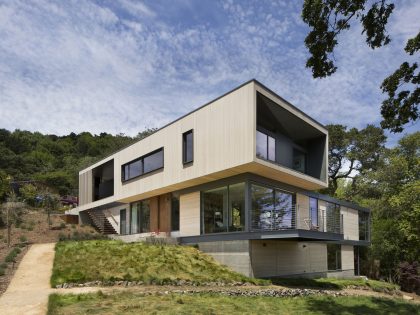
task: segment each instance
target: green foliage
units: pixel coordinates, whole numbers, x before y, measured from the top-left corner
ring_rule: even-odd
[[[408,62],[403,62],[395,72],[384,80],[381,86],[383,93],[388,93],[388,98],[382,102],[381,113],[384,119],[381,123],[382,128],[390,129],[393,132],[399,132],[403,131],[403,125],[411,121],[415,121],[419,118],[418,106],[420,102],[420,73],[418,70],[418,62],[411,64]],[[405,48],[406,52],[412,55],[420,50],[420,31],[416,37],[409,40]]]
[[[6,195],[10,188],[10,178],[4,171],[0,169],[0,203],[6,196]]]
[[[76,194],[78,182],[78,171],[100,159],[122,148],[151,133],[154,129],[148,129],[135,138],[130,137],[120,134],[115,136],[105,133],[94,135],[85,132],[77,135],[73,133],[65,136],[45,135],[35,132],[16,130],[12,132],[0,128],[0,199],[9,189],[9,177],[16,181],[37,180],[45,185],[55,189],[58,194]]]
[[[57,243],[51,283],[53,286],[67,282],[81,283],[89,281],[99,280],[103,281],[134,280],[150,284],[171,284],[179,280],[187,280],[198,284],[205,282],[221,282],[230,283],[234,281],[238,282],[267,283],[267,281],[248,278],[233,271],[224,266],[220,265],[211,257],[204,254],[193,247],[173,245],[160,246],[143,243],[124,243],[119,241],[101,240],[94,241],[62,242]]]
[[[388,19],[394,8],[394,4],[390,3],[386,1],[374,2],[369,10],[366,9],[367,0],[339,0],[335,1],[325,0],[305,0],[302,9],[302,19],[311,29],[305,40],[305,44],[310,53],[306,66],[312,69],[314,78],[320,78],[328,76],[334,73],[337,68],[334,63],[333,58],[333,53],[334,49],[338,43],[337,38],[340,33],[350,28],[351,19],[359,19],[363,27],[363,33],[366,33],[366,42],[372,48],[380,47],[389,43],[390,39],[386,32],[386,26]]]
[[[13,262],[17,256],[21,251],[19,248],[15,247],[16,248],[13,248],[5,258],[5,262],[8,263]]]
[[[328,168],[329,174],[329,188],[324,192],[335,196],[340,180],[351,180],[351,186],[355,187],[358,179],[367,173],[376,170],[380,165],[382,154],[384,150],[384,145],[386,138],[381,128],[370,125],[363,129],[359,130],[355,128],[348,130],[346,126],[340,125],[326,125],[329,132],[329,164]]]
[[[378,259],[380,266],[380,274],[394,281],[398,280],[397,274],[398,264],[402,261],[414,262],[420,260],[420,166],[420,131],[401,138],[397,147],[384,151],[380,166],[370,172],[365,173],[359,177],[357,191],[345,186],[346,194],[352,199],[372,209],[372,244],[369,254],[371,263]]]
[[[38,189],[32,184],[26,184],[19,188],[19,193],[25,202],[26,203],[31,206],[35,206],[36,204],[36,198],[38,194]]]
[[[305,67],[311,68],[314,78],[322,78],[332,75],[337,69],[334,63],[334,50],[338,44],[337,36],[344,31],[350,29],[352,20],[359,20],[366,35],[366,44],[373,49],[386,45],[390,42],[390,38],[387,34],[386,27],[390,16],[395,8],[394,4],[386,0],[378,1],[356,0],[305,0],[302,9],[302,20],[310,27],[310,31],[305,39],[305,44],[310,54]],[[388,94],[388,98],[382,102],[381,112],[383,119],[380,126],[393,132],[401,132],[405,124],[411,121],[415,122],[419,118],[418,107],[420,100],[420,75],[417,70],[418,66],[417,61],[412,64],[404,62],[395,72],[384,80],[381,86],[382,92]],[[415,37],[408,40],[405,50],[410,56],[416,53],[420,50],[420,33]]]

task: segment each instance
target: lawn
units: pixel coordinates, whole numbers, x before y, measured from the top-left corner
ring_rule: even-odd
[[[71,241],[57,243],[51,284],[54,288],[57,284],[70,283],[83,283],[91,281],[119,281],[123,280],[132,281],[142,281],[146,284],[173,284],[179,280],[189,281],[196,284],[201,284],[211,282],[221,282],[225,283],[240,282],[249,282],[257,284],[269,283],[268,281],[248,278],[219,264],[211,257],[190,246],[168,245],[154,245],[141,242],[133,243],[124,243],[119,241],[105,240],[97,240],[93,241],[81,241],[77,242]]]
[[[181,294],[153,295],[144,296],[138,293],[129,292],[105,294],[99,293],[72,295],[63,295],[53,294],[49,296],[48,315],[109,314],[236,314],[329,314],[333,315],[358,314],[380,315],[391,314],[412,315],[420,313],[420,306],[399,300],[370,297],[328,297],[324,296],[291,298],[254,297],[233,297],[211,294],[179,295]]]
[[[352,286],[359,287],[365,287],[373,290],[379,292],[391,292],[399,290],[399,286],[388,282],[372,280],[365,280],[360,278],[356,279],[346,279],[324,278],[315,279],[295,278],[272,278],[271,280],[273,284],[278,285],[289,287],[302,287],[307,288],[330,289],[334,289],[341,290]]]

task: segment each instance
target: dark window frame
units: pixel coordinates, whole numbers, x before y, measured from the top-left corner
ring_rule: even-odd
[[[127,213],[126,209],[120,209],[120,235],[127,235]],[[123,227],[122,220],[122,213],[124,213],[124,225]]]
[[[183,165],[185,165],[193,163],[194,159],[194,129],[190,129],[182,134],[182,155]],[[192,137],[191,150],[191,160],[187,160],[187,137],[190,133]]]
[[[342,269],[342,249],[341,244],[327,244],[327,270],[330,271],[341,271]],[[334,268],[330,268],[333,266],[330,265],[331,261],[329,261],[329,255],[333,255],[334,256]]]
[[[121,181],[123,182],[127,182],[129,181],[140,177],[164,168],[164,147],[155,150],[138,158],[135,159],[121,165]],[[144,159],[150,156],[159,152],[162,151],[162,159],[163,161],[162,166],[144,173]],[[140,159],[141,161],[141,172],[139,175],[125,179],[125,168],[126,166],[139,161]]]
[[[276,160],[276,151],[277,143],[276,138],[268,134],[267,132],[258,129],[255,131],[262,134],[267,138],[265,139],[266,145],[265,143],[266,148],[266,152],[262,152],[266,155],[264,156],[258,156],[256,153],[256,157],[269,162],[277,163]],[[274,157],[272,160],[270,157],[270,139],[273,139],[274,141]],[[256,143],[257,141],[257,133],[256,134]]]

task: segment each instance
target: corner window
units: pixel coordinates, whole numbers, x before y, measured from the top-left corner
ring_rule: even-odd
[[[193,130],[186,131],[188,132],[183,133],[183,164],[185,164],[193,162]]]
[[[258,158],[267,159],[265,160],[275,161],[275,139],[272,137],[262,132],[257,130],[256,135],[256,155]]]
[[[342,269],[341,262],[341,245],[337,244],[327,244],[327,258],[328,270],[330,271],[340,270]]]
[[[359,211],[358,214],[358,220],[359,236],[359,240],[363,240],[368,241],[369,239],[369,213],[363,212],[364,211]]]
[[[154,151],[150,153],[132,161],[121,166],[121,178],[123,182],[140,176],[162,168],[164,167],[164,152],[163,148]]]

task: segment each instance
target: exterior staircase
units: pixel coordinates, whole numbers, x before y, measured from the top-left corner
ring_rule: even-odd
[[[98,232],[108,235],[109,234],[117,234],[116,230],[114,228],[105,215],[102,211],[88,210],[87,213],[92,223],[92,224]]]

